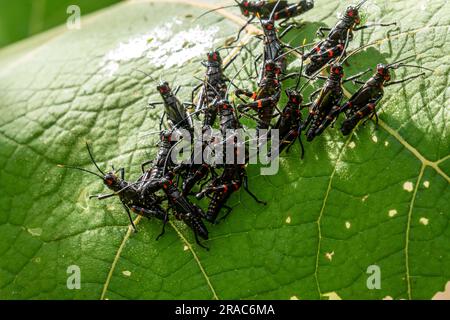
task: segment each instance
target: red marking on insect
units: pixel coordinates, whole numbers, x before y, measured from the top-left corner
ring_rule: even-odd
[[[223,191],[226,193],[228,191],[228,187],[225,185],[223,185]]]
[[[334,53],[332,50],[328,50],[328,55],[330,58],[333,57]]]
[[[169,90],[170,89],[166,86],[160,86],[159,89],[160,93],[163,94],[167,93]]]
[[[349,17],[353,17],[354,13],[354,11],[349,11],[348,14]]]

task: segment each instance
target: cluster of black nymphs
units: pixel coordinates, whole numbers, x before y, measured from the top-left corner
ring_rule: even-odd
[[[303,0],[295,4],[290,4],[286,1],[235,1],[250,23],[257,17],[263,32],[257,37],[262,40],[263,51],[255,60],[255,65],[260,64],[256,91],[245,90],[238,87],[223,73],[233,60],[224,65],[218,50],[209,52],[203,64],[206,68],[204,80],[192,91],[192,98],[189,103],[181,102],[176,96],[177,90],[172,90],[167,82],[162,82],[156,87],[162,98],[161,102],[151,103],[152,108],[163,104],[164,110],[160,125],[158,151],[155,159],[142,164],[142,175],[136,182],[126,182],[124,176],[124,168],[106,173],[98,167],[88,146],[90,156],[99,173],[76,167],[71,167],[91,173],[101,178],[112,193],[92,196],[101,199],[118,196],[128,214],[131,224],[135,228],[130,211],[144,217],[162,220],[164,227],[169,220],[169,211],[177,219],[183,221],[193,232],[197,243],[202,246],[198,238],[208,239],[208,232],[204,220],[214,224],[223,208],[225,217],[232,209],[226,204],[231,195],[242,187],[259,203],[264,204],[248,188],[246,168],[249,158],[246,152],[240,155],[243,161],[238,161],[240,142],[232,132],[244,128],[240,120],[245,117],[256,121],[258,148],[264,131],[266,137],[277,130],[279,138],[272,159],[298,140],[304,154],[301,136],[305,133],[307,141],[311,141],[337,120],[340,114],[346,115],[339,130],[347,136],[361,120],[377,117],[376,106],[383,96],[383,87],[403,82],[422,75],[423,73],[398,81],[391,81],[390,70],[404,66],[421,67],[404,63],[405,59],[389,64],[378,64],[375,73],[365,82],[358,79],[371,69],[344,79],[343,64],[348,57],[365,47],[362,47],[347,54],[346,49],[353,36],[353,32],[372,26],[387,26],[396,24],[374,24],[361,26],[359,10],[366,0],[348,7],[333,28],[320,28],[317,34],[324,37],[307,53],[283,43],[282,38],[296,25],[288,23],[287,19],[314,8],[313,0]],[[189,134],[189,138],[184,138],[191,146],[198,143],[197,138],[193,138],[193,115],[202,117],[200,148],[194,148],[188,160],[180,163],[173,160],[172,154],[177,142],[172,137],[182,129]],[[216,164],[203,161],[203,155],[206,148],[218,143],[232,151],[232,159]],[[325,84],[311,94],[309,103],[303,104],[302,90],[311,80],[325,80]],[[295,54],[301,57],[301,68],[296,72],[286,74],[288,54]],[[342,85],[349,80],[362,86],[345,102]],[[287,101],[284,106],[279,106],[283,81],[290,78],[296,78],[294,86],[285,90]],[[208,198],[210,203],[204,211],[193,199]],[[219,127],[221,140],[207,135],[213,126]],[[275,25],[278,19],[285,30],[279,35]],[[307,117],[303,119],[301,111],[304,107],[310,109]],[[229,95],[232,85],[234,98],[241,103],[231,102]],[[299,89],[302,77],[305,83]],[[329,32],[325,38],[324,30]],[[240,37],[241,29],[235,41]],[[162,129],[164,122],[167,128]]]

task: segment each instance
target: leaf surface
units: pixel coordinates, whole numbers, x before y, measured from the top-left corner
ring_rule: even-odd
[[[354,49],[361,43],[375,43],[369,49],[351,58],[345,72],[349,75],[382,62],[390,62],[414,54],[417,63],[434,70],[425,77],[403,85],[387,88],[381,106],[379,127],[369,123],[349,137],[342,137],[336,127],[306,146],[306,157],[301,162],[297,145],[282,157],[278,175],[261,177],[258,165],[249,167],[250,189],[269,204],[264,207],[259,206],[242,190],[229,201],[234,208],[231,215],[217,226],[210,226],[209,253],[196,246],[190,231],[174,220],[160,241],[154,241],[162,225],[157,221],[139,220],[137,235],[128,228],[128,220],[116,198],[98,202],[88,199],[88,195],[105,192],[102,183],[91,176],[56,168],[57,163],[91,166],[83,142],[91,141],[98,161],[103,166],[125,167],[128,179],[136,179],[139,173],[139,164],[155,153],[153,137],[140,137],[142,133],[157,130],[160,112],[146,109],[147,100],[158,100],[153,82],[132,70],[138,68],[182,85],[180,96],[187,100],[196,81],[191,75],[201,76],[203,68],[199,63],[208,48],[220,45],[239,29],[237,13],[209,15],[196,22],[192,18],[205,11],[205,5],[194,2],[174,3],[128,2],[83,18],[83,29],[76,31],[62,31],[0,52],[0,254],[0,299],[48,298],[117,299],[314,299],[332,297],[347,299],[380,299],[388,296],[397,299],[428,299],[443,289],[450,276],[449,178],[450,166],[449,111],[448,107],[449,47],[447,39],[450,15],[444,1],[373,1],[365,8],[368,21],[398,21],[402,29],[387,36],[384,28],[368,29],[356,37],[349,48]],[[314,40],[317,26],[332,25],[345,3],[317,0],[315,9],[302,16],[307,25],[289,37],[293,44]],[[67,290],[67,267],[78,265],[81,271],[81,290]],[[369,265],[378,265],[381,271],[381,290],[369,290],[366,285]],[[395,77],[401,78],[416,72],[412,69],[398,70]],[[357,88],[348,85],[349,94]]]

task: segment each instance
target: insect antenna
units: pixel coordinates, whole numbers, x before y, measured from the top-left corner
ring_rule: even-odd
[[[372,46],[377,43],[370,43],[362,46],[350,52],[340,63],[343,64],[348,59],[355,54],[367,48],[368,47]]]
[[[94,172],[87,169],[86,169],[79,167],[67,165],[58,164],[57,166],[61,168],[65,168],[74,169],[85,172],[89,173],[93,175],[95,175],[102,179],[104,178],[103,176],[99,175],[100,174]]]
[[[146,72],[139,69],[132,69],[134,70],[142,73],[148,77],[153,81],[156,82],[156,81],[151,75]]]
[[[214,86],[206,79],[202,79],[196,76],[194,76],[194,78],[205,83],[204,84],[206,83],[207,86],[213,89],[218,96],[220,96],[220,94]]]
[[[308,79],[302,86],[300,89],[299,93],[301,93],[311,81],[315,79],[316,76],[320,73],[326,68],[327,68],[328,64],[326,64],[318,70],[311,76]]]
[[[91,151],[89,144],[86,141],[86,146],[91,160],[100,173],[104,176],[106,175],[99,167],[96,162]]]
[[[340,63],[340,62],[344,56],[346,52],[349,42],[350,28],[347,32],[346,40],[344,46],[344,47],[341,54],[338,59],[337,62],[338,63],[342,65],[342,63]]]
[[[269,17],[270,22],[271,21],[273,20],[273,16],[276,11],[276,8],[277,10],[279,4],[281,1],[282,0],[278,0],[273,9]]]
[[[223,9],[227,8],[238,7],[238,4],[234,4],[236,5],[231,5],[223,6],[212,9],[209,10],[203,13],[194,19],[194,22],[201,18],[202,17],[210,13]]]
[[[358,4],[356,5],[356,9],[358,9],[359,10],[364,3],[368,1],[369,0],[363,0]]]
[[[234,85],[236,88],[236,86],[233,81],[236,79],[239,74],[244,68],[246,65],[246,63],[243,63],[243,64],[232,78],[229,80],[230,84],[228,86],[227,90],[225,94],[225,97],[227,97],[231,88],[231,85]]]
[[[296,85],[295,87],[295,91],[297,91],[301,81],[303,71],[304,61],[305,60],[301,59],[301,64],[298,78],[297,79]],[[303,42],[303,43],[302,56],[304,52],[304,46],[306,41],[306,37]]]
[[[150,131],[152,132],[145,133],[141,135],[140,136],[140,137],[144,137],[156,134],[160,134],[162,132],[160,131]],[[179,122],[175,124],[171,130],[172,132],[176,130],[180,124],[184,122],[187,119],[185,118]],[[193,117],[191,116],[201,112],[207,108],[203,108],[189,114],[188,117]]]
[[[399,64],[398,64],[394,66],[391,67],[394,69],[396,69],[400,67],[410,67],[422,69],[433,72],[434,70],[421,66],[416,65],[412,65],[401,63]]]
[[[389,64],[387,64],[387,67],[390,68],[394,67],[394,66],[399,64],[412,58],[416,56],[415,55],[411,55],[405,58],[403,58],[397,61],[393,62]]]

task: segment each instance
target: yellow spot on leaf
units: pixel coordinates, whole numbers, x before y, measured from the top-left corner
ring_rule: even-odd
[[[393,217],[398,214],[397,210],[393,209],[390,209],[388,213],[389,217]]]
[[[332,261],[334,253],[334,251],[330,253],[326,253],[325,256],[328,260]]]
[[[379,142],[378,141],[378,140],[377,136],[373,135],[375,136],[372,136],[372,141],[375,143]]]
[[[425,181],[424,180],[423,185],[425,188],[429,188],[430,184],[430,182],[429,181]]]
[[[292,217],[288,216],[285,221],[286,221],[287,224],[290,224],[291,222],[291,218]]]
[[[345,226],[348,230],[351,226],[351,223],[348,221],[345,222]]]
[[[403,185],[403,189],[409,192],[412,192],[413,190],[413,183],[409,181],[405,182]]]
[[[428,225],[429,221],[430,220],[424,217],[421,217],[419,220],[420,223],[424,225]]]
[[[445,287],[444,291],[441,292],[437,292],[432,298],[432,300],[450,300],[450,281],[448,281]]]
[[[127,277],[131,276],[131,272],[127,270],[126,270],[122,272],[123,275]]]
[[[184,251],[187,251],[189,248],[186,244],[183,248]]]
[[[292,296],[291,295],[290,300],[299,300],[297,296]]]
[[[28,233],[29,233],[33,236],[39,237],[42,233],[42,229],[40,228],[29,228],[27,229]]]
[[[324,293],[323,295],[324,297],[328,297],[328,300],[342,300],[339,295],[335,292],[330,292],[328,293]]]
[[[353,147],[354,149],[356,145],[355,142],[351,141],[353,142],[351,142],[348,144],[349,148],[353,149]]]

